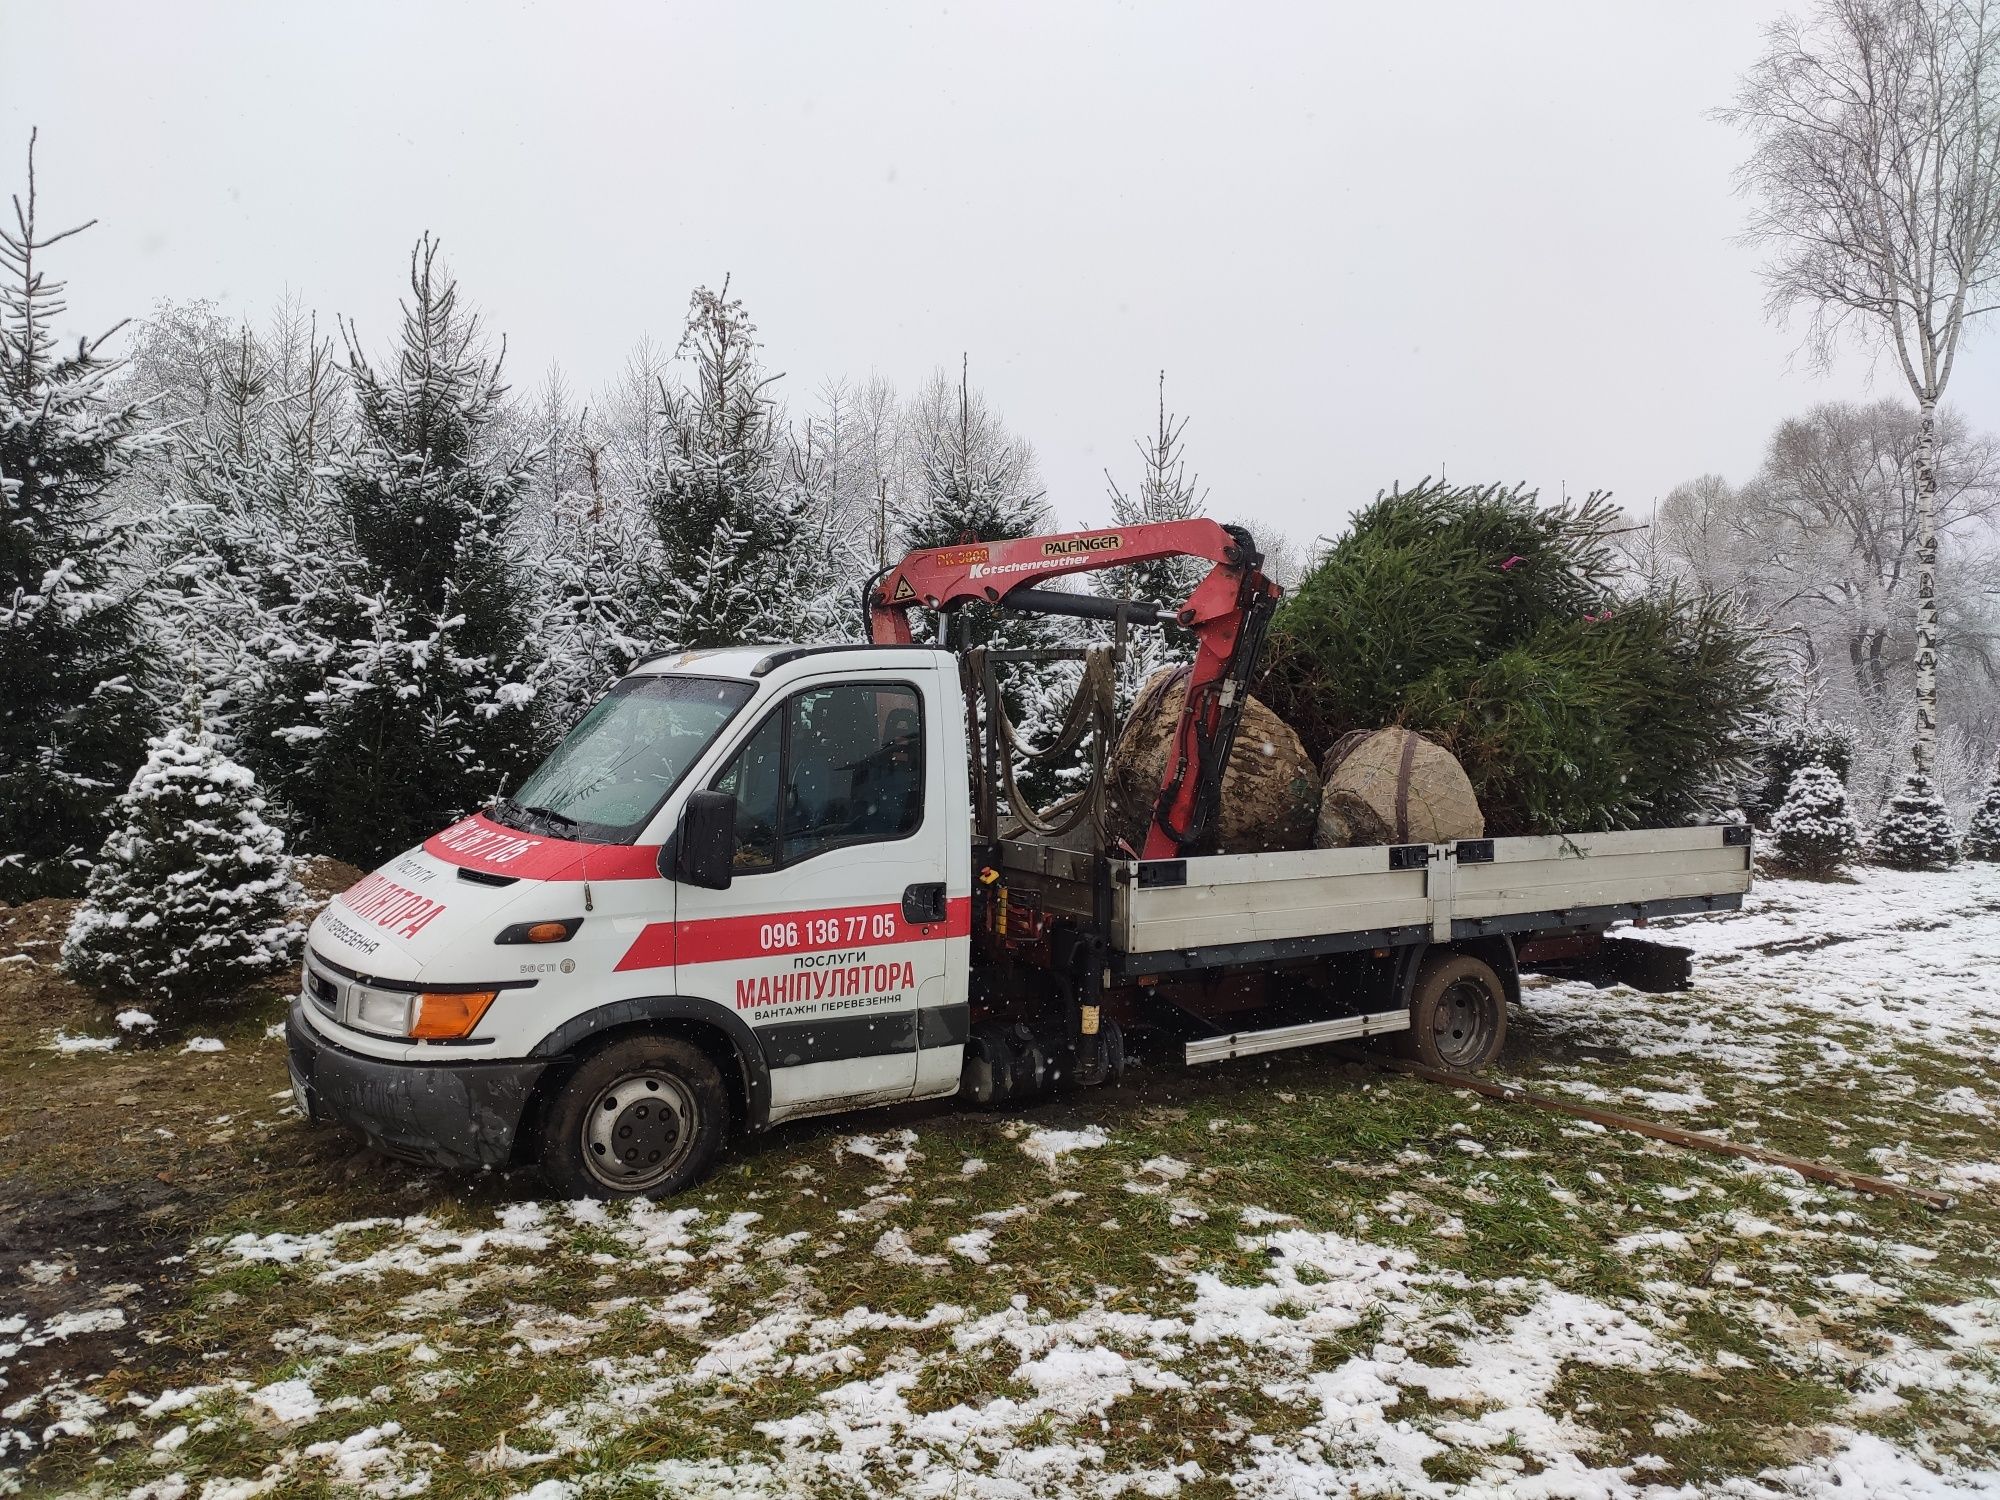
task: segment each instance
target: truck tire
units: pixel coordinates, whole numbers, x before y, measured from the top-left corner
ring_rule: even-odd
[[[1402,1052],[1427,1066],[1451,1072],[1474,1072],[1496,1057],[1504,1044],[1507,1027],[1507,1003],[1504,985],[1492,967],[1477,958],[1447,952],[1432,954],[1423,960],[1413,986],[1410,1004],[1411,1026],[1402,1036]]]
[[[1014,1054],[1007,1027],[988,1019],[977,1024],[972,1029],[963,1053],[960,1098],[973,1108],[992,1108],[1005,1104],[1014,1094]]]
[[[1117,1087],[1125,1073],[1126,1057],[1121,1029],[1114,1019],[1103,1017],[1097,1035],[1097,1054],[1095,1067],[1085,1070],[1080,1061],[1084,1049],[1082,1040],[1077,1044],[1079,1061],[1073,1081],[1081,1087]]]
[[[695,1045],[677,1037],[639,1034],[610,1044],[586,1058],[555,1097],[546,1121],[540,1163],[542,1175],[557,1194],[567,1198],[667,1197],[697,1182],[709,1169],[723,1144],[729,1110],[722,1082],[714,1063]]]

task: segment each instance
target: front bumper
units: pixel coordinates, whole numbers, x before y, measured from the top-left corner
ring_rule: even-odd
[[[390,1061],[368,1057],[341,1047],[317,1033],[302,1014],[303,998],[295,998],[286,1026],[290,1069],[310,1120],[337,1122],[359,1131],[373,1147],[400,1158],[446,1167],[503,1167],[510,1164],[526,1107],[549,1061],[517,1062],[455,1061],[426,1062]]]

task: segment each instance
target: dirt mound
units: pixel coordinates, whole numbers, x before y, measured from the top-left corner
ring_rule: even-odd
[[[1466,773],[1454,756],[1424,736],[1398,727],[1346,734],[1331,748],[1321,768],[1324,784],[1315,837],[1317,848],[1407,843],[1439,843],[1484,836],[1484,816]]]
[[[298,882],[311,898],[310,907],[314,911],[333,896],[349,888],[363,878],[366,872],[353,865],[324,856],[305,856],[298,860],[295,872]]]
[[[1225,774],[1215,842],[1217,853],[1266,852],[1310,847],[1320,796],[1320,779],[1298,736],[1257,698],[1248,698]],[[1185,698],[1189,667],[1176,667],[1154,673],[1140,691],[1110,756],[1107,792],[1112,830],[1141,849],[1158,797]]]

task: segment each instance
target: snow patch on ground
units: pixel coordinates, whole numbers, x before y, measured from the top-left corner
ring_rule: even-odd
[[[73,1055],[92,1052],[107,1052],[117,1047],[120,1041],[119,1037],[100,1037],[72,1035],[59,1029],[48,1044],[49,1049],[64,1055]]]
[[[947,1239],[946,1244],[952,1252],[977,1265],[987,1265],[991,1259],[990,1251],[996,1233],[990,1229],[975,1229]]]
[[[1646,996],[1644,1004],[1630,1004],[1630,991],[1598,991],[1580,982],[1536,984],[1529,1007],[1540,1023],[1595,1045],[1612,1044],[1635,1056],[1716,1064],[1781,1083],[1787,1073],[1783,1051],[1804,1039],[1834,1058],[1843,1054],[1842,1033],[1881,1042],[1914,1041],[1957,1056],[1984,1059],[2000,1051],[2000,1008],[1992,1005],[2000,959],[2000,880],[1991,866],[1968,865],[1954,871],[1908,873],[1866,867],[1852,884],[1759,878],[1739,914],[1724,918],[1656,922],[1653,936],[1695,951],[1697,991],[1683,996]]]
[[[251,1392],[247,1399],[249,1405],[278,1425],[290,1425],[308,1421],[319,1415],[322,1405],[307,1379],[297,1378],[270,1384]]]
[[[836,1142],[834,1149],[836,1158],[849,1155],[873,1161],[889,1176],[901,1176],[907,1173],[912,1161],[922,1159],[922,1153],[917,1150],[917,1134],[912,1130],[905,1129],[898,1131],[847,1137]]]
[[[1032,1159],[1053,1170],[1064,1156],[1081,1151],[1097,1149],[1107,1145],[1109,1137],[1104,1128],[1094,1124],[1078,1129],[1035,1128],[1017,1143],[1020,1150]]]

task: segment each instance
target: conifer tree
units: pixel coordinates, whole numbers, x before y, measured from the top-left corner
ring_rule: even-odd
[[[1771,819],[1771,834],[1776,862],[1787,869],[1815,878],[1836,873],[1859,853],[1860,835],[1848,808],[1846,790],[1837,772],[1818,762],[1801,767],[1793,777],[1786,796]]]
[[[1606,495],[1546,506],[1528,489],[1425,483],[1379,496],[1321,556],[1274,617],[1259,696],[1320,756],[1348,731],[1398,724],[1433,737],[1460,758],[1480,800],[1489,834],[1550,833],[1670,825],[1708,816],[1734,799],[1772,690],[1767,654],[1728,598],[1665,590],[1620,592],[1610,535],[1620,518]]]
[[[838,395],[831,422],[811,418],[788,436],[785,476],[798,526],[795,552],[803,562],[795,589],[796,618],[790,638],[806,641],[856,640],[863,628],[858,602],[865,584],[877,568],[874,516],[858,517],[851,489],[852,474],[839,429]]]
[[[1817,764],[1833,772],[1844,785],[1852,767],[1854,736],[1843,727],[1813,717],[1789,724],[1779,731],[1757,756],[1756,783],[1746,798],[1746,807],[1755,823],[1766,828],[1791,791],[1794,776],[1802,769]]]
[[[1963,842],[1962,851],[1966,859],[1984,862],[2000,862],[2000,774],[1989,786],[1980,805],[1973,813]]]
[[[261,816],[265,806],[250,772],[224,755],[213,738],[191,721],[149,741],[147,758],[118,802],[115,823],[90,876],[86,900],[75,911],[63,948],[63,965],[74,977],[116,992],[157,995],[175,1003],[214,998],[296,958],[303,930],[288,914],[303,901],[278,832]]]
[[[905,550],[1019,538],[1050,529],[1050,515],[1039,490],[1033,488],[1032,454],[1024,443],[1010,437],[970,384],[964,360],[956,392],[949,392],[941,375],[927,394],[918,416],[924,489],[917,506],[902,518],[898,543]],[[1010,651],[1038,650],[1083,644],[1085,637],[1066,620],[1012,613],[978,602],[963,604],[935,628],[919,615],[917,629],[946,628],[954,644]],[[1053,737],[1074,694],[1079,672],[1060,663],[999,667],[1005,711],[1032,744],[1044,745]],[[1038,763],[1023,780],[1027,793],[1038,802],[1049,802],[1073,780],[1077,767]]]
[[[1136,442],[1143,463],[1138,487],[1128,493],[1106,470],[1106,478],[1114,524],[1124,526],[1191,519],[1202,514],[1207,493],[1187,468],[1183,437],[1187,419],[1170,414],[1164,404],[1164,370],[1160,372],[1156,431]],[[1177,557],[1115,568],[1097,576],[1096,588],[1110,597],[1169,607],[1181,604],[1208,573],[1210,565],[1200,559]],[[1137,627],[1129,634],[1118,677],[1121,717],[1143,683],[1162,667],[1192,661],[1196,644],[1191,632],[1177,625]]]
[[[962,364],[961,380],[948,399],[943,399],[942,376],[921,413],[920,455],[925,487],[916,505],[900,519],[898,542],[902,551],[974,542],[1010,540],[1048,529],[1049,514],[1040,492],[1031,488],[1031,457],[1021,442],[1011,439],[969,384],[969,373]],[[1047,642],[1048,631],[1034,629],[1038,622],[972,602],[959,608],[953,615],[955,638],[975,645],[993,644],[1019,650]]]
[[[311,333],[296,358],[282,349],[277,356],[244,326],[216,374],[213,399],[204,411],[184,421],[178,448],[164,476],[162,504],[142,527],[152,581],[145,600],[173,688],[196,687],[204,728],[228,752],[262,775],[283,775],[288,746],[273,730],[313,718],[309,698],[322,684],[295,671],[295,662],[328,656],[332,643],[302,638],[299,627],[312,619],[301,599],[338,582],[352,560],[330,512],[318,466],[328,453],[327,414],[332,373],[331,344]]]
[[[572,457],[582,480],[581,486],[554,497],[543,568],[546,585],[538,631],[543,660],[543,687],[550,717],[559,729],[575,723],[610,683],[649,648],[649,542],[642,521],[606,487],[602,439],[584,415],[571,423],[549,427],[544,436],[553,458]]]
[[[102,839],[111,804],[143,750],[154,713],[141,688],[148,663],[136,608],[120,586],[121,532],[107,520],[106,491],[147,445],[138,407],[110,402],[106,387],[116,367],[101,355],[102,338],[59,353],[52,326],[64,309],[61,283],[47,281],[38,256],[85,227],[50,233],[38,226],[31,135],[26,199],[13,198],[13,225],[0,228],[0,900],[81,890],[91,849]]]
[[[664,441],[660,465],[649,483],[646,504],[660,543],[657,615],[652,623],[656,647],[695,649],[797,636],[801,601],[810,593],[816,561],[803,554],[801,496],[785,479],[768,387],[777,379],[758,365],[756,328],[726,282],[719,293],[703,287],[694,291],[680,353],[692,364],[692,386],[662,390]]]
[[[303,755],[283,792],[298,816],[300,844],[365,866],[415,842],[498,793],[542,748],[545,722],[534,701],[523,589],[515,577],[505,538],[536,456],[501,443],[501,355],[488,352],[477,317],[460,307],[456,284],[437,260],[437,244],[426,235],[411,255],[411,299],[404,304],[401,342],[389,367],[378,369],[362,351],[351,327],[346,338],[357,425],[350,446],[331,457],[330,511],[354,547],[355,563],[339,589],[311,600],[315,634],[336,644],[317,672],[324,681],[318,725],[296,726]]]
[[[1950,867],[1958,859],[1957,835],[1949,814],[1928,772],[1914,769],[1888,803],[1873,835],[1869,851],[1875,862],[1904,871]]]

